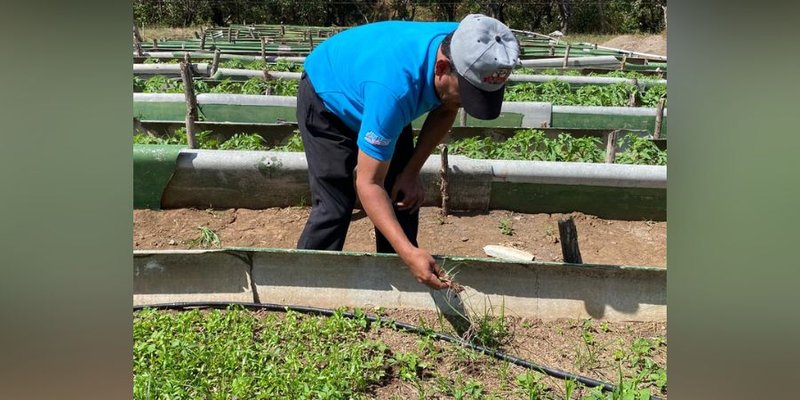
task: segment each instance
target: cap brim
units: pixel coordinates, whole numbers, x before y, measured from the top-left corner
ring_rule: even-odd
[[[478,119],[487,120],[495,119],[500,115],[503,99],[505,89],[505,85],[501,88],[495,91],[485,91],[476,87],[460,74],[456,74],[459,80],[459,86],[461,105],[468,114]]]

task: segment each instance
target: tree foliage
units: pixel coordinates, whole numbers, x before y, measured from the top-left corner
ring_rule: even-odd
[[[481,13],[495,17],[513,28],[548,33],[558,28],[563,32],[621,33],[660,32],[665,26],[662,6],[666,6],[666,0],[426,0],[320,0],[314,1],[274,0],[133,0],[133,16],[137,24],[178,27],[197,25],[223,26],[234,23],[289,24],[316,26],[349,26],[384,20],[418,20],[457,21],[470,13]]]

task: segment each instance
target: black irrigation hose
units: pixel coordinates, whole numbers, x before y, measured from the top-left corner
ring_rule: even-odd
[[[617,386],[583,376],[569,373],[565,371],[536,364],[529,361],[512,356],[500,351],[490,349],[443,333],[433,332],[432,337],[455,344],[489,355],[493,357],[528,369],[537,371],[564,380],[571,380],[579,382],[588,387],[599,387],[605,391],[615,391]],[[301,313],[320,316],[331,316],[335,314],[335,310],[316,307],[267,303],[223,302],[176,302],[134,306],[132,310],[137,311],[145,308],[181,310],[193,308],[208,308],[223,309],[232,306],[240,306],[247,309],[278,311],[285,311],[290,310]],[[431,333],[429,331],[414,325],[363,314],[363,318],[371,323],[377,323],[395,327],[406,332],[411,332],[423,335]],[[349,312],[342,312],[342,316],[355,319],[361,317]],[[650,396],[650,400],[663,400],[658,397]]]

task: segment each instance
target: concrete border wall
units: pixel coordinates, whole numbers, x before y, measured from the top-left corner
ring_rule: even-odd
[[[545,319],[568,318],[590,318],[613,321],[666,321],[666,270],[661,268],[530,262],[506,262],[494,259],[438,257],[439,264],[454,275],[467,289],[458,295],[445,291],[433,291],[415,281],[397,255],[270,249],[233,249],[209,251],[134,251],[134,304],[141,305],[182,301],[238,301],[303,305],[331,308],[343,306],[368,308],[379,307],[439,311],[447,315],[472,315],[503,310],[506,315]]]
[[[490,209],[503,209],[521,212],[566,212],[579,211],[605,218],[666,220],[666,166],[656,166],[526,161],[476,160],[461,156],[450,156],[449,161],[450,208],[454,210],[484,211]],[[199,150],[184,149],[170,165],[176,169],[163,188],[160,207],[167,208],[201,207],[262,209],[266,208],[305,205],[310,200],[305,154],[288,152]],[[441,206],[439,179],[440,158],[431,155],[421,169],[421,178],[426,189],[426,206]],[[149,166],[158,165],[158,160],[136,160]],[[135,168],[135,172],[147,173],[147,167]]]

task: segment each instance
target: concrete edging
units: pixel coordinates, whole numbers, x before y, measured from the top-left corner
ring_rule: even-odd
[[[472,315],[476,313],[504,311],[505,315],[545,319],[568,318],[591,318],[613,321],[666,321],[666,270],[661,268],[531,262],[510,262],[480,258],[437,257],[440,265],[453,274],[467,289],[457,296],[445,291],[433,291],[415,281],[397,255],[296,250],[231,248],[211,251],[160,251],[140,250],[134,252],[134,304],[141,305],[182,301],[238,301],[302,305],[330,308],[343,306],[368,308],[379,307],[440,311],[447,315]]]

